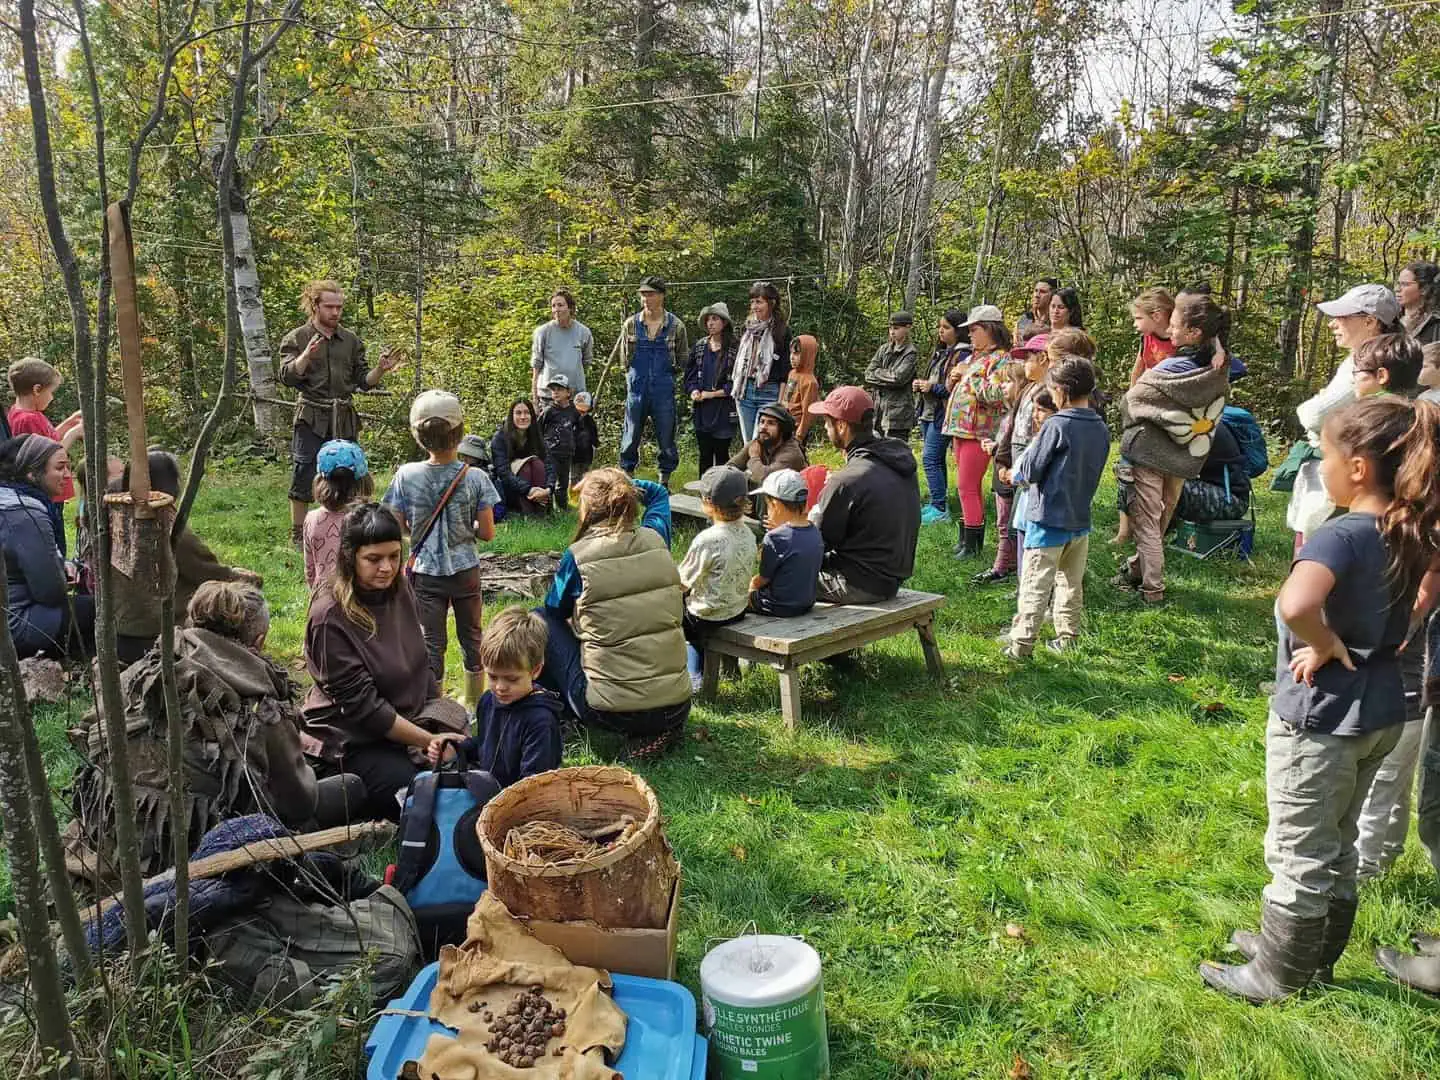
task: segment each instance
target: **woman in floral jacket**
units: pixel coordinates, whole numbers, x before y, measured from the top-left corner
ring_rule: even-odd
[[[954,555],[960,559],[980,556],[983,547],[985,513],[982,486],[990,458],[981,441],[992,439],[1005,410],[1005,382],[999,377],[1001,368],[1008,363],[1011,337],[998,306],[982,305],[972,309],[963,325],[969,330],[972,352],[967,362],[955,362],[948,377],[949,392],[943,433],[953,439],[958,491],[964,521]]]

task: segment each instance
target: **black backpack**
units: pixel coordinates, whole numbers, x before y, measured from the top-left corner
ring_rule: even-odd
[[[426,958],[434,960],[441,945],[464,942],[468,918],[487,885],[485,860],[477,829],[478,817],[485,804],[501,791],[501,786],[488,771],[471,769],[420,773],[412,783],[402,811],[399,829],[400,845],[391,883],[405,898],[415,916]]]

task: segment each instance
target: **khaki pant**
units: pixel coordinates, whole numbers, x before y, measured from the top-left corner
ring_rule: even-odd
[[[1423,744],[1421,748],[1417,803],[1418,829],[1420,840],[1426,849],[1433,867],[1440,875],[1440,718],[1435,707],[1430,707],[1426,712]]]
[[[1089,538],[1087,533],[1059,547],[1028,548],[1023,551],[1017,614],[1013,620],[1010,641],[1018,653],[1029,654],[1050,605],[1052,587],[1054,594],[1054,624],[1058,639],[1077,637],[1083,604],[1083,582],[1088,554]]]
[[[1271,712],[1266,734],[1266,770],[1268,823],[1265,838],[1265,859],[1273,878],[1264,890],[1264,900],[1297,919],[1326,916],[1332,899],[1354,899],[1359,859],[1356,843],[1360,810],[1377,770],[1401,736],[1402,725],[1396,724],[1363,735],[1339,736],[1298,729]]]
[[[1136,553],[1127,564],[1128,576],[1138,580],[1147,599],[1158,600],[1164,597],[1164,530],[1169,510],[1173,510],[1174,502],[1167,503],[1171,480],[1179,480],[1159,471],[1141,466],[1133,466],[1133,493],[1129,511]],[[1179,492],[1177,487],[1173,495],[1177,501]]]

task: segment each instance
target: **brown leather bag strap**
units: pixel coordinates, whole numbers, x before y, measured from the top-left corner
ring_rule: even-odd
[[[417,538],[412,532],[412,549],[405,568],[412,573],[419,551],[428,538],[441,517],[452,495],[470,468],[469,464],[465,463],[445,491]]]

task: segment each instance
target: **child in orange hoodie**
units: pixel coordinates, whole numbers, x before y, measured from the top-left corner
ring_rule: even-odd
[[[820,384],[814,372],[819,348],[818,340],[813,335],[803,334],[795,337],[792,345],[790,361],[791,369],[778,401],[795,419],[796,425],[795,438],[803,446],[815,417],[809,411],[809,405],[820,399]]]

